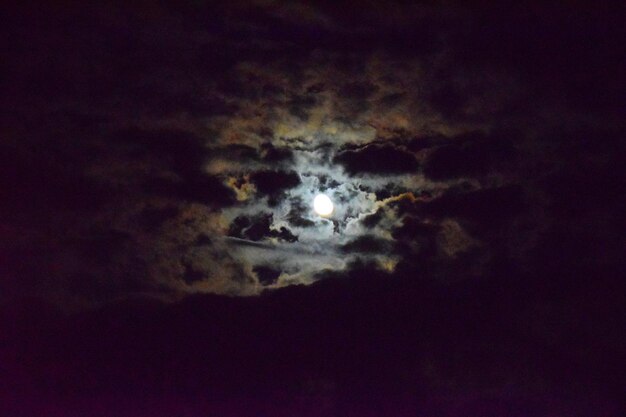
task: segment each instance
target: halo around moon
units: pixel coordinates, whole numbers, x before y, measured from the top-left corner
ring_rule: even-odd
[[[314,198],[313,205],[314,210],[319,216],[326,217],[331,215],[334,209],[334,206],[331,200],[327,195],[323,194],[319,194]]]

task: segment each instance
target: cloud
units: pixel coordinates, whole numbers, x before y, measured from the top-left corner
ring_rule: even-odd
[[[270,237],[289,242],[294,242],[299,239],[290,230],[285,227],[278,229],[269,229],[273,222],[273,213],[261,213],[253,217],[239,216],[234,219],[229,228],[228,234],[229,236],[248,239],[254,241],[259,241]]]
[[[274,284],[280,275],[281,271],[268,266],[258,265],[253,268],[253,271],[256,273],[260,283],[264,285],[269,285]]]
[[[307,228],[315,226],[315,222],[311,220],[306,216],[310,211],[310,207],[306,205],[301,197],[295,196],[290,199],[290,208],[288,213],[286,219],[290,224],[296,227]]]
[[[393,4],[344,7],[256,2],[252,14],[241,4],[190,4],[177,11],[157,6],[148,17],[133,8],[129,16],[144,16],[131,25],[105,5],[79,12],[95,36],[86,36],[77,25],[61,33],[24,15],[23,23],[32,36],[20,40],[4,70],[10,80],[1,100],[10,110],[0,164],[4,246],[9,253],[33,252],[31,266],[12,260],[10,282],[41,289],[46,279],[61,292],[66,281],[85,292],[89,282],[112,298],[128,282],[129,291],[257,293],[260,278],[254,267],[269,264],[281,273],[268,287],[314,282],[320,269],[343,272],[357,257],[376,265],[440,271],[499,257],[522,262],[551,233],[577,230],[575,216],[593,225],[590,212],[603,212],[609,223],[615,219],[618,185],[605,167],[617,165],[623,128],[615,104],[621,74],[612,65],[602,30],[615,30],[605,19],[595,31],[595,18],[583,25],[579,16],[556,9],[549,19],[564,31],[555,31],[544,21],[525,22],[524,13],[501,13],[479,7]],[[319,218],[311,209],[312,198],[321,191],[333,199],[336,210],[330,219]],[[116,249],[99,251],[108,264],[92,253],[106,245],[87,237],[126,236],[108,243]],[[209,27],[199,22],[216,15],[224,16],[223,24]],[[526,37],[528,26],[556,36]],[[42,20],[66,13],[47,5]],[[571,71],[571,62],[585,62],[586,71]],[[570,35],[582,42],[572,51]],[[533,57],[520,63],[518,56]]]
[[[482,132],[469,132],[450,139],[451,143],[435,148],[429,155],[424,166],[424,174],[429,178],[437,181],[486,175],[491,173],[507,171],[507,164],[512,164],[516,155],[511,132],[500,132],[488,135]]]
[[[250,180],[256,187],[256,188],[260,193],[269,197],[272,204],[276,204],[278,199],[284,191],[297,186],[301,183],[299,175],[294,171],[277,171],[266,170],[250,173]]]
[[[344,166],[347,172],[352,175],[373,174],[393,174],[416,173],[418,168],[418,162],[412,154],[404,150],[395,147],[391,145],[367,145],[361,148],[341,150],[335,157],[335,162]]]
[[[502,222],[523,212],[525,204],[524,191],[520,185],[511,184],[502,187],[457,193],[451,193],[423,204],[418,210],[437,217],[456,217],[470,221],[482,229],[496,227]]]
[[[443,414],[502,414],[502,409],[525,409],[530,415],[546,397],[553,408],[534,415],[594,414],[595,401],[622,391],[613,383],[623,325],[601,325],[622,317],[623,213],[624,66],[618,51],[623,34],[623,14],[611,8],[535,4],[492,7],[456,2],[291,2],[234,0],[230,2],[165,2],[149,5],[74,4],[71,9],[48,4],[9,7],[3,27],[8,45],[2,65],[0,175],[0,353],[9,375],[0,381],[0,397],[12,399],[16,386],[33,410],[10,410],[2,415],[39,414],[54,407],[56,392],[70,392],[61,403],[78,416],[88,406],[80,392],[119,415],[137,413],[129,397],[154,400],[154,414],[247,415],[249,410],[207,410],[215,392],[256,392],[266,414],[269,404],[279,404],[283,415],[353,414],[418,415],[434,409]],[[323,219],[312,210],[312,199],[323,192],[335,203],[334,215]],[[559,400],[589,392],[591,402],[562,409]],[[567,365],[567,378],[552,373],[555,354]],[[79,313],[64,318],[38,298]],[[185,392],[184,411],[172,412]],[[18,315],[10,300],[25,300]],[[307,400],[321,412],[307,413]],[[284,404],[296,392],[293,409]],[[14,315],[27,317],[22,328]]]
[[[364,235],[358,237],[351,241],[341,246],[341,250],[347,253],[387,253],[390,249],[389,241],[370,235]]]
[[[213,176],[200,173],[182,180],[156,179],[149,181],[145,184],[145,189],[157,195],[167,197],[180,198],[192,202],[199,202],[214,208],[222,208],[236,203],[236,195],[232,189],[228,188],[220,178]]]

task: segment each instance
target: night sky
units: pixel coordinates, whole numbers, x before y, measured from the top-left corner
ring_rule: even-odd
[[[17,2],[0,13],[0,416],[65,416],[446,417],[622,416],[626,394],[626,203],[626,6],[596,2],[515,2],[511,4],[456,1],[169,1],[153,2]],[[323,193],[335,204],[331,216],[314,212],[313,198]]]

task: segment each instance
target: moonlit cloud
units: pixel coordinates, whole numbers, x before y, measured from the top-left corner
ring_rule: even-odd
[[[352,261],[368,262],[388,272],[425,263],[461,262],[469,252],[478,270],[508,247],[508,257],[522,260],[548,229],[532,219],[551,218],[544,191],[528,192],[551,169],[545,155],[566,160],[571,154],[558,155],[559,114],[575,120],[578,109],[555,100],[542,77],[524,66],[493,65],[493,56],[467,56],[468,42],[485,40],[484,28],[458,25],[468,11],[458,7],[394,6],[373,15],[374,5],[358,9],[357,18],[323,6],[261,2],[254,6],[260,18],[244,13],[241,5],[215,6],[225,18],[228,30],[194,29],[166,12],[156,24],[148,17],[127,35],[135,50],[124,51],[116,62],[93,52],[107,49],[90,37],[67,49],[74,37],[62,35],[32,39],[32,47],[47,52],[50,43],[73,52],[62,61],[50,56],[51,64],[38,86],[62,85],[63,96],[48,90],[45,110],[31,104],[37,98],[18,86],[37,79],[36,65],[24,69],[17,58],[9,71],[16,76],[11,107],[18,114],[30,114],[28,128],[16,125],[8,136],[10,177],[23,178],[21,195],[35,195],[35,205],[13,197],[13,214],[26,207],[54,206],[56,247],[51,283],[70,275],[109,284],[105,299],[130,289],[151,292],[210,292],[246,295],[260,292],[263,287],[314,282],[321,274],[344,271]],[[103,34],[125,24],[104,8],[94,11],[93,31]],[[336,206],[327,220],[313,213],[312,200],[319,192],[328,195]],[[26,129],[28,136],[56,144],[49,157],[21,146]],[[96,84],[78,64],[96,62],[102,73]],[[611,126],[598,114],[584,116],[592,126]],[[494,37],[486,37],[499,52],[509,50]],[[82,244],[94,246],[88,257],[77,254]],[[590,157],[587,162],[593,172],[602,163]],[[530,103],[528,91],[546,91]],[[44,189],[36,185],[43,176],[52,179]],[[132,57],[136,65],[125,69],[119,65]],[[562,88],[568,91],[572,80],[564,76]],[[407,48],[406,38],[422,40]],[[533,207],[532,217],[518,207]],[[33,239],[46,240],[36,229]],[[71,160],[63,166],[54,161]]]
[[[624,164],[626,154],[624,5],[578,2],[523,2],[303,0],[180,0],[152,2],[3,2],[0,117],[0,416],[331,416],[619,416],[624,413],[624,334]],[[313,208],[318,194],[331,198],[333,213],[322,215]]]

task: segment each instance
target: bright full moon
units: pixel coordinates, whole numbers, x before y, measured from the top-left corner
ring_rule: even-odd
[[[333,204],[329,197],[323,194],[318,194],[314,199],[313,205],[315,212],[319,215],[324,217],[329,215],[333,213],[334,208]]]

